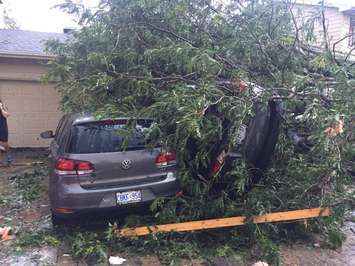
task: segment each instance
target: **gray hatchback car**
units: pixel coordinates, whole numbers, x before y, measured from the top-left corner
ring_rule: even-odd
[[[154,120],[146,119],[134,119],[134,132],[122,149],[124,140],[121,133],[126,126],[129,120],[125,118],[98,120],[93,115],[83,114],[70,114],[62,117],[55,132],[49,131],[41,133],[42,138],[54,138],[50,145],[49,166],[49,195],[51,207],[53,224],[60,224],[68,218],[80,213],[111,209],[113,211],[135,206],[145,205],[158,197],[174,195],[178,190],[176,178],[176,153],[172,151],[162,152],[161,148],[147,149],[145,138],[145,133],[151,126]]]

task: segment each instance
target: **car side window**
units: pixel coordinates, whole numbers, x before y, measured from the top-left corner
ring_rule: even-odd
[[[66,117],[64,115],[60,120],[56,129],[54,136],[55,136],[55,140],[58,141],[59,135],[60,132],[63,126],[64,121]]]
[[[62,124],[60,130],[59,128],[58,137],[56,140],[58,145],[61,146],[62,143],[64,138],[65,138],[66,132],[67,125],[68,123],[68,119],[65,119]]]

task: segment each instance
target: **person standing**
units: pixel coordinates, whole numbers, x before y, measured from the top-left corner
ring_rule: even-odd
[[[12,161],[9,152],[10,152],[10,148],[8,142],[8,130],[7,119],[10,115],[9,111],[8,110],[5,106],[3,102],[0,99],[0,151],[5,152],[6,154],[6,160],[0,161],[0,163],[10,165]]]

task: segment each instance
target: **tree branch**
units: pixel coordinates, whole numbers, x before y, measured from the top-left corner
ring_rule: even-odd
[[[181,36],[180,36],[173,32],[168,30],[161,27],[158,27],[153,24],[152,24],[148,22],[146,22],[147,25],[155,30],[157,30],[157,31],[171,35],[178,39],[190,44],[191,46],[196,47],[191,41]]]

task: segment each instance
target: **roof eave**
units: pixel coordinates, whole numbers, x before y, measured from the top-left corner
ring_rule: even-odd
[[[353,7],[349,9],[347,9],[342,11],[343,14],[350,16],[355,16],[355,8]]]
[[[47,55],[42,55],[28,54],[12,53],[8,53],[0,52],[0,58],[7,58],[24,59],[42,60],[50,60],[54,58],[55,58],[55,56]]]
[[[295,2],[291,5],[307,6],[317,7],[321,7],[321,4],[313,3],[309,3],[297,2],[297,1]],[[326,8],[339,9],[339,7],[334,5],[328,4],[330,3],[325,3],[324,6]]]

